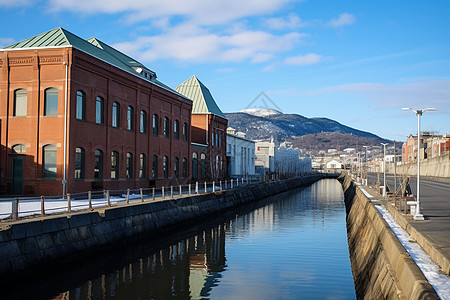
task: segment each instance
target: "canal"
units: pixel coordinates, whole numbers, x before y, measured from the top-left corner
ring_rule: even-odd
[[[217,217],[212,218],[173,234],[154,239],[144,240],[138,244],[131,244],[125,249],[114,249],[69,266],[64,266],[25,280],[2,295],[14,298],[52,299],[266,299],[355,299],[355,293],[350,263],[346,231],[344,197],[340,183],[333,179],[324,179],[309,186],[271,197]]]

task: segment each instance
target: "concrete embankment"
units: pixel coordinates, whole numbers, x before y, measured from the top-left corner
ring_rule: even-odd
[[[432,158],[424,159],[426,160],[421,159],[420,164],[420,172],[421,176],[425,176],[433,178],[443,178],[450,179],[450,153],[444,155]],[[396,174],[402,174],[406,175],[413,176],[417,175],[417,162],[413,162],[411,163],[407,163],[397,166]],[[388,165],[388,172],[394,173],[394,165]]]
[[[38,269],[43,266],[54,265],[61,261],[72,261],[80,258],[87,254],[97,253],[108,248],[154,235],[158,235],[206,216],[213,216],[228,209],[265,198],[292,189],[311,184],[323,178],[334,177],[329,174],[314,174],[306,176],[275,182],[254,184],[225,191],[154,202],[144,202],[132,205],[110,207],[90,212],[81,212],[68,215],[51,216],[1,224],[0,237],[0,276],[3,284],[8,280],[14,280],[23,270]]]
[[[397,238],[376,208],[358,187],[354,184],[349,176],[342,176],[338,178],[343,186],[347,216],[347,231],[350,256],[355,285],[356,294],[358,299],[440,299],[410,256],[400,243]]]

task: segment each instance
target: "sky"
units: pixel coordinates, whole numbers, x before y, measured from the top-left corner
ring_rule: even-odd
[[[134,58],[156,72],[158,79],[174,89],[193,75],[197,76],[209,89],[223,112],[237,112],[246,108],[273,108],[285,113],[294,113],[309,117],[326,117],[351,127],[373,133],[392,140],[405,141],[409,134],[417,134],[417,118],[413,112],[400,110],[406,106],[414,109],[437,108],[436,112],[425,112],[421,120],[421,130],[450,135],[450,0],[421,1],[415,0],[340,1],[328,0],[225,0],[193,0],[189,1],[153,0],[0,0],[0,48],[58,27],[63,28],[85,39],[95,37]]]

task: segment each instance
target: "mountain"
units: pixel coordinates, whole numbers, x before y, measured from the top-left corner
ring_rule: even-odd
[[[309,135],[320,134],[318,138],[325,140],[330,140],[337,139],[343,142],[347,138],[351,142],[357,142],[360,137],[364,138],[364,146],[368,143],[375,145],[387,141],[374,134],[349,127],[338,122],[327,118],[309,118],[296,114],[284,114],[274,110],[268,110],[248,109],[244,112],[224,113],[228,120],[228,126],[242,132],[246,133],[247,137],[254,140],[259,140],[268,139],[272,136],[275,142],[279,143],[287,140],[294,141],[299,137]],[[323,133],[340,133],[344,135],[329,135],[325,138]],[[313,139],[314,137],[307,137],[310,143]],[[330,145],[335,143],[327,143]]]

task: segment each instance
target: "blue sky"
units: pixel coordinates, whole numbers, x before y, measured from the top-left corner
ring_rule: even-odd
[[[0,0],[0,48],[58,27],[62,27],[83,38],[95,37],[137,59],[156,72],[161,81],[174,88],[194,74],[210,89],[223,112],[235,112],[246,108],[262,91],[285,113],[296,113],[308,117],[327,117],[352,127],[371,132],[388,139],[405,140],[409,134],[417,132],[417,118],[412,112],[402,111],[402,107],[422,108],[435,107],[438,111],[425,113],[421,121],[423,130],[443,134],[450,133],[450,0],[425,1],[407,0],[350,1],[314,0],[297,1],[281,0],[266,1],[262,0],[193,0],[189,1],[159,0]],[[261,102],[255,101],[256,106],[261,106]]]

